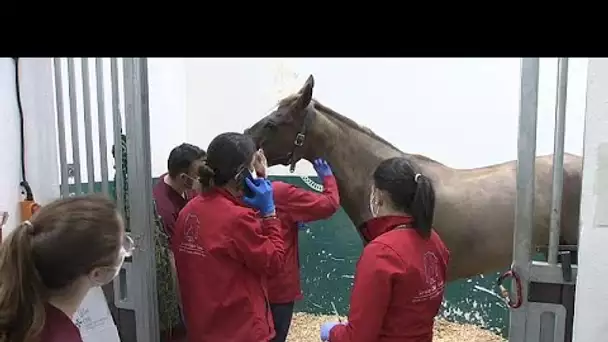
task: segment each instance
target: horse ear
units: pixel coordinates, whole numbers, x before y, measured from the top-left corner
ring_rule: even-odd
[[[314,88],[314,79],[313,75],[309,75],[303,87],[299,90],[298,94],[303,94],[305,90],[306,90],[309,86],[312,92],[312,88]]]
[[[299,114],[307,108],[310,103],[312,99],[313,90],[314,84],[314,76],[310,75],[304,85],[299,91],[298,94],[300,95],[298,99],[293,103],[292,107],[293,113]]]

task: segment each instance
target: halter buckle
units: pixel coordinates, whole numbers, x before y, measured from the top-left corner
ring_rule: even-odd
[[[305,135],[301,133],[298,133],[294,141],[294,145],[300,147],[303,145],[305,139]]]

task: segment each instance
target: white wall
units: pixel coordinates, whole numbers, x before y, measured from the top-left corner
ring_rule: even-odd
[[[19,116],[18,112],[14,76],[15,70],[14,61],[10,58],[0,58],[0,164],[2,168],[0,170],[0,211],[5,211],[9,213],[9,219],[7,223],[2,235],[6,237],[6,231],[14,228],[19,220],[18,202],[20,201],[20,188],[19,184],[21,180],[19,158],[20,153],[19,146]]]
[[[56,140],[54,105],[52,86],[53,81],[51,64],[49,59],[41,58],[22,58],[20,62],[20,86],[22,106],[24,115],[25,147],[25,162],[27,179],[33,191],[35,200],[43,205],[58,196],[59,191],[58,164],[55,146]],[[0,123],[0,157],[2,161],[2,169],[0,173],[0,211],[9,211],[10,218],[3,233],[3,237],[12,230],[20,220],[19,203],[23,198],[19,184],[21,180],[20,138],[19,127],[19,116],[15,83],[15,68],[13,60],[9,58],[1,58],[0,63]]]
[[[606,246],[608,239],[608,213],[606,209],[608,204],[608,92],[608,59],[591,59],[589,70],[586,123],[585,149],[581,207],[581,228],[579,244],[579,269],[577,280],[574,326],[574,341],[586,342],[591,341],[605,341],[608,330],[608,317],[604,311],[608,305],[608,292],[605,287],[608,282],[608,259],[605,254]]]
[[[166,162],[171,149],[184,142],[189,142],[187,138],[187,116],[186,67],[186,59],[176,58],[172,59],[162,58],[151,58],[149,62],[149,87],[151,141],[152,175],[156,177],[167,171]]]
[[[188,140],[205,148],[214,136],[225,131],[241,131],[262,117],[279,99],[299,89],[310,73],[316,77],[314,95],[318,100],[371,129],[407,152],[423,154],[454,167],[469,168],[516,159],[517,122],[520,75],[520,60],[515,58],[505,59],[419,59],[293,58],[289,59],[188,59],[187,64]],[[572,59],[570,63],[570,78],[567,110],[566,151],[581,154],[587,59]],[[557,59],[542,59],[539,101],[539,124],[537,149],[539,154],[552,153]],[[296,173],[311,174],[310,164],[299,163]],[[286,174],[286,168],[274,168],[275,174]]]
[[[59,164],[56,146],[57,142],[56,119],[54,106],[55,102],[53,88],[53,74],[52,61],[47,58],[25,58],[20,60],[20,84],[21,98],[24,115],[26,146],[25,154],[26,164],[26,175],[34,193],[34,197],[37,202],[43,205],[59,197]]]

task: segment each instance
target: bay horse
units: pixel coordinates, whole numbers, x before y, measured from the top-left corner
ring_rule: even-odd
[[[338,184],[342,206],[357,229],[370,218],[369,199],[372,172],[382,160],[397,156],[406,158],[425,176],[432,180],[436,193],[436,203],[434,227],[451,251],[451,259],[448,274],[448,281],[504,270],[509,267],[512,260],[516,189],[516,160],[474,169],[454,169],[425,156],[405,153],[367,128],[362,126],[313,99],[314,79],[311,75],[299,92],[282,99],[275,110],[246,130],[264,151],[270,165],[290,165],[292,170],[301,158],[311,161],[319,157],[325,158],[333,169]],[[565,153],[561,221],[561,243],[575,245],[578,241],[579,211],[581,187],[582,157]],[[547,246],[549,233],[552,178],[552,154],[536,157],[536,183],[533,246]]]

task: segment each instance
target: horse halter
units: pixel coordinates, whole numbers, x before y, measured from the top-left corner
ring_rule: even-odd
[[[304,120],[300,129],[294,138],[292,151],[287,155],[288,162],[290,166],[289,170],[292,174],[295,170],[295,166],[297,162],[302,158],[300,157],[296,157],[296,153],[304,144],[306,138],[306,134],[308,129],[312,123],[316,113],[311,103],[304,109],[305,113]]]

